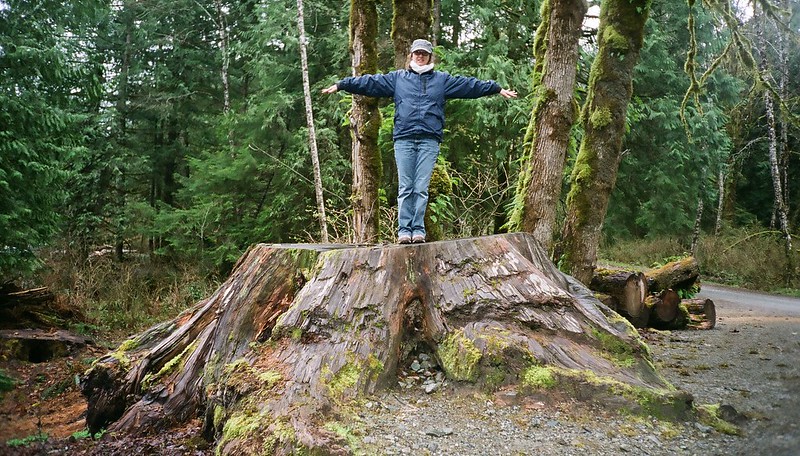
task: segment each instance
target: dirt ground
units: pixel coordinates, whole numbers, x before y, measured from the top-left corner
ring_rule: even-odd
[[[738,303],[717,301],[718,322],[715,329],[704,331],[681,331],[663,332],[646,330],[641,333],[652,349],[657,368],[674,385],[693,394],[697,404],[723,404],[732,406],[739,415],[743,436],[725,441],[724,454],[800,455],[800,312],[788,317]],[[105,349],[89,347],[67,357],[36,364],[0,359],[0,368],[20,382],[17,388],[4,394],[0,406],[0,455],[78,454],[107,455],[213,455],[213,447],[198,437],[201,423],[193,421],[180,429],[152,438],[135,438],[105,435],[97,442],[83,436],[86,405],[76,384],[77,378]],[[50,438],[46,442],[37,442],[35,436],[45,434]],[[33,439],[32,443],[20,445],[12,439]]]

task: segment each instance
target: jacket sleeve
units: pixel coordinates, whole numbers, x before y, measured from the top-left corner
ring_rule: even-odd
[[[445,85],[445,98],[476,98],[499,93],[502,88],[493,80],[485,81],[472,77],[454,76],[448,75]]]
[[[356,77],[347,77],[339,81],[337,84],[338,89],[354,94],[376,97],[393,97],[395,89],[395,71],[387,74],[364,75]]]

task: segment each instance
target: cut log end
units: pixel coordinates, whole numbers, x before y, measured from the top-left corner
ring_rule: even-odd
[[[682,304],[686,306],[689,316],[689,320],[688,327],[694,329],[700,329],[705,330],[714,328],[716,324],[716,311],[714,302],[710,299],[687,299],[682,301]]]

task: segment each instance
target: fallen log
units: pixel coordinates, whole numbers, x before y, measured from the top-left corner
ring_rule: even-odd
[[[650,319],[648,325],[656,329],[665,330],[671,330],[684,329],[689,322],[688,312],[685,306],[682,306],[680,296],[674,291],[670,289],[663,291],[657,295],[651,295],[646,299],[647,305],[651,310]]]
[[[682,304],[686,306],[689,318],[688,327],[694,329],[714,329],[716,322],[716,312],[714,302],[710,299],[688,299],[682,300]]]
[[[171,321],[165,322],[127,340],[115,351],[99,359],[81,380],[81,388],[88,401],[86,421],[91,433],[103,428],[134,433],[163,432],[172,425],[201,417],[207,437],[216,438],[218,454],[294,454],[298,452],[341,454],[352,452],[346,439],[332,431],[358,397],[395,384],[397,369],[414,350],[430,354],[452,382],[478,385],[487,389],[516,386],[520,391],[555,382],[584,399],[592,391],[637,392],[623,397],[643,397],[642,409],[651,414],[654,406],[680,417],[691,407],[691,395],[675,391],[655,371],[639,335],[615,313],[597,301],[583,284],[561,273],[529,234],[513,234],[403,246],[356,247],[339,245],[254,245],[241,257],[229,278],[217,291]]]
[[[71,323],[87,320],[79,309],[65,304],[60,300],[46,287],[41,287],[30,289],[22,289],[10,281],[0,286],[0,329],[44,329],[65,328]]]
[[[50,331],[38,329],[19,329],[17,330],[0,330],[0,359],[13,358],[35,363],[45,362],[53,358],[65,356],[70,353],[73,349],[82,347],[93,342],[89,338],[66,330],[60,330]]]
[[[597,269],[594,274],[589,289],[611,296],[612,308],[625,317],[637,328],[641,328],[647,325],[649,310],[644,304],[647,288],[647,283],[644,274],[638,272],[620,271],[604,269]]]
[[[693,287],[699,286],[699,265],[694,257],[687,257],[680,260],[668,263],[661,267],[644,272],[647,277],[649,291],[652,293],[658,293],[664,290],[671,289],[676,291],[683,290],[691,291]]]

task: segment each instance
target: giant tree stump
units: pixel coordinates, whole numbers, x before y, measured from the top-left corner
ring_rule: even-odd
[[[510,234],[405,246],[358,247],[338,245],[255,245],[241,257],[229,279],[212,295],[171,321],[154,327],[123,343],[118,350],[100,359],[82,380],[82,389],[88,400],[87,424],[92,432],[102,428],[138,433],[159,432],[170,425],[198,417],[203,418],[207,435],[215,437],[220,454],[287,454],[299,450],[343,455],[351,451],[345,439],[335,433],[337,421],[347,419],[354,398],[394,384],[396,367],[410,351],[421,349],[434,354],[450,381],[474,384],[489,389],[518,387],[520,392],[556,384],[582,398],[602,389],[640,400],[647,412],[657,404],[685,413],[692,397],[676,391],[655,372],[646,349],[632,325],[596,300],[584,285],[558,271],[530,235]]]

